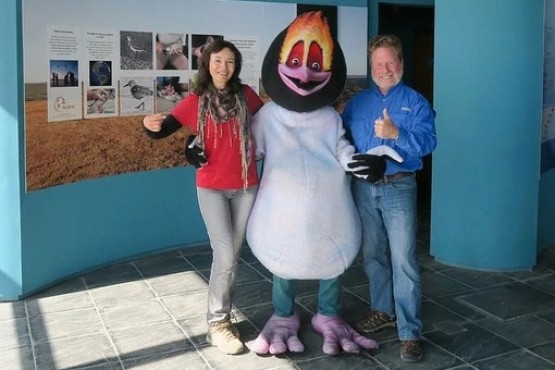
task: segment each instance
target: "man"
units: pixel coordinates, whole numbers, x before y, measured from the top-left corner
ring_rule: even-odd
[[[435,114],[429,102],[420,94],[402,82],[404,64],[401,41],[394,35],[379,35],[370,40],[368,49],[371,75],[375,85],[359,93],[348,102],[342,114],[345,127],[357,151],[361,154],[381,145],[391,146],[402,157],[403,161],[394,161],[383,156],[364,154],[359,156],[359,164],[367,168],[364,176],[356,173],[352,186],[353,194],[361,219],[363,232],[362,236],[363,266],[369,281],[371,308],[369,314],[356,324],[358,330],[368,334],[384,328],[397,326],[398,336],[401,342],[400,355],[404,361],[419,361],[422,357],[422,345],[420,339],[422,329],[421,312],[421,289],[418,262],[416,256],[416,232],[417,224],[415,171],[422,169],[422,159],[436,148],[436,139],[434,118]]]

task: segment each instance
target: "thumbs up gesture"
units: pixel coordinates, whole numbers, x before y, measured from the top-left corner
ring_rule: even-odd
[[[375,120],[374,125],[374,130],[377,137],[384,139],[395,139],[399,136],[399,131],[398,129],[390,117],[388,113],[386,108],[384,108],[383,113],[383,118],[379,118]]]

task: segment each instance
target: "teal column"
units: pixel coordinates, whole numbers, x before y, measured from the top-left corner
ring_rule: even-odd
[[[543,0],[468,0],[462,1],[436,0],[434,90],[438,143],[433,159],[431,239],[431,253],[438,261],[456,266],[482,270],[501,271],[530,269],[536,263],[540,164],[543,51]]]
[[[22,139],[23,101],[22,94],[21,33],[21,28],[19,23],[21,11],[21,0],[5,0],[0,3],[0,47],[2,54],[0,61],[0,124],[2,131],[0,138],[0,300],[16,300],[20,295],[22,290],[21,225],[21,214],[20,201],[24,168],[21,164],[23,159],[22,151],[23,145]]]

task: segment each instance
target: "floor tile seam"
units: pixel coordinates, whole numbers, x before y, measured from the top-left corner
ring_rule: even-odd
[[[299,302],[297,298],[295,298],[294,303],[311,315],[313,316],[317,313],[312,310],[306,305]],[[311,323],[309,321],[309,325],[312,327]]]
[[[377,370],[391,370],[387,365],[375,357],[371,355],[368,352],[368,357],[373,361],[380,366],[382,368]]]
[[[188,246],[184,246],[176,248],[177,252],[184,257],[190,256],[191,255],[204,254],[208,254],[212,252],[209,242],[207,242],[200,244],[196,244]]]
[[[513,286],[523,286],[527,288],[536,290],[542,292],[540,293],[545,293],[552,296],[555,299],[555,295],[551,294],[548,292],[542,291],[541,288],[536,287],[528,283],[528,281],[516,280],[513,281],[510,281],[498,284],[495,286],[490,286],[484,287],[480,289],[482,293],[486,293],[492,290],[500,288],[509,288]]]
[[[487,317],[488,318],[492,318],[497,320],[506,321],[508,321],[503,319],[502,319],[483,309],[477,306],[475,306],[470,303],[463,300],[461,299],[467,297],[465,296],[458,296],[460,297],[455,297],[455,300],[459,303],[466,307],[471,309]],[[471,320],[469,323],[476,324],[476,321],[480,321],[484,319],[485,318],[479,318],[475,320]],[[526,316],[527,315],[520,315],[519,318]],[[529,314],[532,315],[534,314]]]
[[[183,258],[187,264],[191,267],[197,272],[199,271],[197,268],[187,257],[180,249],[178,252],[180,254],[181,258]],[[194,253],[196,254],[192,254],[189,256],[194,256],[202,253]],[[203,253],[206,254],[210,254],[208,253]]]
[[[442,304],[436,300],[432,298],[428,297],[426,297],[426,299],[442,308],[459,317],[465,321],[465,323],[474,323],[475,321],[468,318],[464,316],[450,308]],[[457,296],[453,296],[455,301],[459,302],[457,298],[459,297]],[[474,306],[470,308],[474,309]]]
[[[550,296],[554,299],[555,299],[555,293],[547,291],[541,287],[540,287],[530,284],[530,280],[522,282],[522,284],[527,286],[528,287],[539,291]]]
[[[478,359],[471,362],[469,362],[473,365],[487,361],[497,359],[515,354],[519,352],[531,352],[526,350],[526,348],[519,347],[519,348],[508,351],[491,356]],[[536,356],[537,357],[541,358],[542,357]]]
[[[536,315],[536,318],[539,320],[552,326],[555,326],[555,323],[544,318],[539,315]],[[555,313],[555,310],[552,310],[553,313]]]
[[[189,347],[185,347],[185,348],[172,349],[160,351],[153,353],[131,357],[126,357],[121,359],[124,363],[127,361],[146,359],[156,357],[162,356],[175,353],[178,354],[182,353],[185,350],[189,349]],[[122,369],[131,369],[133,368],[129,368],[125,367]],[[191,349],[195,349],[192,346]],[[198,355],[198,350],[197,353]]]
[[[266,301],[268,302],[263,302],[257,303],[250,305],[247,306],[247,305],[239,307],[234,303],[232,307],[240,311],[253,309],[262,307],[267,305],[272,302],[270,301]]]
[[[523,349],[527,349],[530,348],[547,344],[554,343],[555,345],[555,338],[548,340],[543,341],[545,342],[531,344],[529,345],[523,345],[515,342],[505,335],[504,334],[493,331],[493,329],[489,329],[488,326],[485,326],[480,322],[488,320],[488,318],[482,318],[484,319],[478,320],[477,321],[473,323],[477,325],[481,328],[517,346]]]
[[[241,258],[242,261],[246,264],[264,279],[261,281],[266,281],[272,283],[272,279],[269,278],[264,274],[260,271],[254,266],[253,265],[261,262],[248,262],[245,260]]]
[[[488,319],[486,318],[485,318],[473,323],[475,325],[476,325],[482,329],[493,335],[498,338],[500,338],[505,341],[508,342],[517,347],[517,349],[515,350],[507,351],[510,352],[518,350],[524,350],[527,348],[526,347],[520,344],[515,342],[505,335],[501,333],[498,333],[487,327],[480,324],[480,321],[484,321]],[[491,357],[495,357],[497,356],[493,356]]]
[[[456,365],[455,368],[460,366],[469,365],[473,367],[470,362],[464,359],[456,354],[452,352],[447,348],[444,347],[428,338],[427,338],[424,333],[421,339],[423,341],[428,345],[430,345],[454,358],[455,358],[460,361],[461,361],[461,364]]]
[[[308,364],[312,362],[321,360],[329,358],[334,356],[323,354],[324,353],[311,357],[297,359],[293,359],[289,358],[289,363],[293,365],[297,369],[303,369],[298,365]],[[371,359],[379,364],[384,369],[377,369],[380,370],[390,370],[381,363],[368,354],[363,353],[353,354],[345,353],[341,352],[338,356],[347,356],[358,355],[365,356]],[[281,369],[280,365],[276,366],[278,367],[274,367],[274,369]]]
[[[100,308],[97,303],[93,296],[85,279],[83,279],[83,282],[95,309],[103,329],[103,333],[107,338],[114,353],[118,362],[122,369],[125,369],[121,358],[119,354],[116,346],[104,320],[100,312]]]
[[[456,268],[452,267],[447,270],[436,271],[437,273],[438,274],[455,282],[465,286],[466,287],[479,292],[482,290],[482,287],[476,287],[451,276],[445,273],[446,271],[453,270],[461,270]]]
[[[513,282],[518,283],[523,283],[527,281],[532,280],[538,279],[542,277],[544,277],[548,275],[552,275],[549,273],[544,274],[536,273],[539,275],[535,276],[533,275],[535,274],[533,271],[529,271],[532,275],[527,277],[521,278],[514,276],[509,272],[501,272],[502,275],[512,280]]]
[[[343,286],[344,289],[350,294],[351,294],[365,303],[369,306],[370,305],[370,301],[358,294],[352,290],[351,291],[352,285],[351,287],[347,287]],[[366,284],[362,284],[364,285],[360,285],[363,286]],[[356,286],[356,287],[360,287],[361,286]]]
[[[152,299],[158,302],[169,316],[171,320],[184,334],[190,342],[194,344],[191,339],[180,325],[179,325],[177,317],[173,315],[173,314],[167,305],[164,303],[163,298],[170,297],[176,297],[184,295],[182,294],[178,294],[166,296],[160,296],[156,290],[148,280],[143,274],[138,267],[139,266],[134,265],[135,267],[143,278],[143,280],[150,290],[154,296]],[[195,266],[191,265],[195,270],[196,273],[202,275],[196,268]],[[203,290],[200,290],[198,294],[203,294]],[[197,348],[194,349],[198,352]],[[192,263],[186,261],[190,264]]]
[[[33,360],[33,362],[35,370],[38,370],[38,365],[35,347],[34,342],[34,340],[31,333],[31,328],[30,323],[29,310],[27,304],[27,300],[24,300],[24,306],[27,329],[30,343],[30,347]]]
[[[145,278],[145,282],[155,297],[154,298],[162,307],[171,319],[167,321],[170,321],[176,326],[179,331],[181,331],[197,354],[205,364],[207,366],[211,369],[213,368],[208,361],[199,349],[199,348],[203,348],[195,342],[187,332],[179,323],[178,319],[164,302],[162,298],[156,291],[149,282]],[[196,272],[200,274],[197,268],[187,261],[196,271]],[[141,271],[138,272],[143,276],[144,276]],[[122,365],[123,369],[126,368]],[[137,268],[137,266],[134,267]]]
[[[92,306],[88,307],[69,308],[65,309],[49,311],[37,314],[33,314],[29,316],[29,320],[39,319],[43,321],[47,318],[59,314],[64,314],[73,313],[71,312],[79,313],[83,311],[96,311],[97,307],[93,304]]]
[[[551,364],[555,365],[555,361],[549,359],[542,356],[541,356],[533,351],[532,352],[532,348],[542,346],[540,345],[536,345],[538,346],[534,346],[527,348],[525,348],[525,351],[529,353],[534,356],[544,360]]]
[[[528,349],[540,346],[550,345],[554,345],[555,347],[555,338],[553,339],[548,339],[541,342],[525,346],[521,346],[525,349]]]

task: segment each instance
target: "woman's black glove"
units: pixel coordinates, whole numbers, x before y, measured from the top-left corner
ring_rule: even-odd
[[[196,135],[190,135],[186,141],[185,151],[185,155],[187,162],[191,164],[196,168],[200,168],[206,164],[207,160],[205,155],[203,149],[198,146],[198,140]]]

